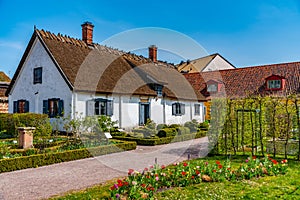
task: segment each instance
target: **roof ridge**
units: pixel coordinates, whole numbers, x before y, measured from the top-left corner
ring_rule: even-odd
[[[286,62],[282,63],[268,64],[260,65],[252,66],[240,67],[232,69],[223,69],[218,71],[225,71],[238,70],[242,70],[256,68],[270,67],[274,67],[282,65],[298,64],[300,64],[300,61],[295,61],[293,62]]]
[[[39,30],[39,29],[34,30],[36,31],[44,38],[52,40],[56,40],[61,42],[66,43],[72,44],[77,46],[82,47],[88,48],[88,45],[83,41],[79,39],[75,38],[65,35],[64,36],[60,33],[56,34],[49,31],[47,31],[43,29]]]

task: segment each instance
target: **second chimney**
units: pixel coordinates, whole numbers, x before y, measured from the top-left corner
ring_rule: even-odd
[[[150,47],[149,45],[149,60],[150,58],[153,62],[157,62],[157,47],[155,45],[151,45]]]
[[[94,25],[90,22],[86,22],[81,25],[82,29],[82,40],[88,44],[88,45],[92,45],[93,43],[93,31]]]

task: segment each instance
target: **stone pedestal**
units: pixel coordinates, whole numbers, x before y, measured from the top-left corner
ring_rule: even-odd
[[[31,148],[33,147],[33,132],[35,129],[35,127],[18,127],[19,141],[19,147],[20,147],[24,149]]]

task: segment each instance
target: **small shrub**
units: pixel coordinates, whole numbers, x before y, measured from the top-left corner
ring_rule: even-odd
[[[165,129],[161,129],[157,134],[157,136],[161,138],[164,137],[171,137],[176,135],[177,133],[177,129],[175,128],[163,128]]]
[[[150,119],[147,119],[147,121],[145,125],[145,127],[149,129],[153,129],[153,131],[156,127],[156,123],[154,123],[154,121]]]
[[[156,128],[158,132],[160,130],[168,127],[166,124],[158,124]]]
[[[168,126],[170,128],[174,128],[178,130],[178,128],[182,125],[176,124],[172,124]]]
[[[199,124],[199,128],[203,130],[208,130],[209,126],[209,125],[208,121],[204,121],[206,122],[203,122]]]
[[[197,132],[197,129],[199,125],[197,121],[196,120],[192,120],[192,121],[187,122],[184,124],[184,128],[185,127],[189,128],[190,132],[195,133],[193,132]]]
[[[190,134],[191,131],[190,130],[188,127],[179,127],[178,131],[178,135],[183,135]]]
[[[151,136],[155,135],[156,131],[155,129],[150,129],[146,127],[142,127],[142,128],[133,129],[132,132],[138,133],[142,133],[145,138],[147,137],[151,137]]]

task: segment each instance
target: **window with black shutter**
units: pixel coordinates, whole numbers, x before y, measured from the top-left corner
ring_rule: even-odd
[[[172,106],[172,115],[179,116],[184,115],[185,113],[185,104],[181,103],[173,103]]]
[[[57,117],[61,117],[63,116],[64,108],[64,104],[63,100],[62,100],[58,98],[54,98],[52,99],[44,100],[43,103],[43,113],[46,114],[51,118]]]
[[[19,101],[14,101],[13,104],[13,113],[25,113],[29,112],[29,101],[25,100],[17,100]]]

